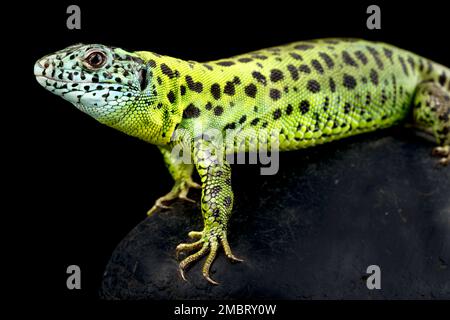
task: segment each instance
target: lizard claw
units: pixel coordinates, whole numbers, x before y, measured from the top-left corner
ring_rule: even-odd
[[[220,283],[212,279],[211,278],[208,273],[203,273],[203,275],[208,282],[212,284],[217,285]],[[181,266],[181,262],[179,268],[180,274],[182,279],[187,282],[186,275],[184,272],[184,270],[185,266]]]
[[[229,259],[233,262],[243,262],[244,260],[237,257],[233,254],[229,245],[226,234],[223,234],[221,238],[220,239],[226,255],[228,259]]]
[[[236,257],[237,256],[235,256],[231,254],[230,256],[226,256],[233,262],[244,262],[244,260]]]
[[[201,188],[201,186],[191,180],[186,180],[175,184],[175,185],[169,193],[157,199],[155,203],[151,209],[147,213],[148,216],[152,215],[159,208],[166,209],[170,209],[170,206],[164,204],[164,202],[170,201],[174,200],[178,198],[192,203],[196,203],[196,201],[188,197],[189,188]]]
[[[163,204],[162,201],[164,200],[159,200],[163,198],[159,198],[155,203],[153,207],[149,210],[148,209],[147,215],[149,216],[153,214],[156,210],[160,208],[163,209],[169,209],[172,207]]]
[[[179,271],[181,276],[183,280],[187,282],[187,280],[185,276],[184,270],[181,268],[179,268]]]
[[[207,281],[211,283],[212,284],[217,285],[221,284],[220,283],[214,280],[207,274],[205,275],[204,273],[203,275]]]
[[[207,254],[208,254],[202,269],[203,277],[212,284],[217,285],[220,283],[210,278],[210,269],[214,260],[215,260],[219,246],[220,244],[224,249],[225,253],[230,260],[234,262],[241,262],[243,260],[236,257],[232,254],[225,232],[216,230],[210,230],[209,232],[204,230],[203,232],[193,231],[189,232],[188,236],[191,238],[201,238],[194,243],[182,243],[177,246],[176,251],[177,259],[180,252],[188,252],[199,249],[197,252],[190,255],[182,260],[179,265],[180,274],[183,279],[185,279],[185,271],[188,266],[197,261]]]

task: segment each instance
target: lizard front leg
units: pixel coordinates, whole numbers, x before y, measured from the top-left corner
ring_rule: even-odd
[[[199,240],[192,243],[182,243],[176,247],[177,255],[181,252],[189,252],[195,250],[199,250],[181,261],[179,267],[182,278],[186,280],[184,270],[192,263],[198,260],[205,255],[208,254],[202,270],[203,276],[210,282],[214,284],[218,284],[216,281],[212,280],[209,274],[210,268],[215,258],[220,244],[223,248],[225,253],[230,260],[235,261],[243,261],[234,256],[228,243],[227,236],[227,227],[229,218],[231,214],[233,201],[233,194],[231,186],[231,169],[229,164],[219,155],[220,151],[212,146],[212,144],[204,140],[199,140],[194,143],[193,158],[202,181],[202,193],[201,206],[204,223],[204,228],[202,232],[194,231],[189,233],[189,237]]]
[[[157,199],[153,207],[149,210],[147,214],[150,215],[155,212],[159,208],[171,208],[163,203],[179,198],[191,202],[196,202],[187,196],[190,188],[196,188],[200,190],[201,186],[192,180],[192,175],[194,166],[190,164],[183,163],[180,159],[175,158],[172,154],[170,149],[163,147],[159,147],[160,150],[164,158],[165,164],[169,171],[175,182],[173,187],[170,192],[163,196]]]

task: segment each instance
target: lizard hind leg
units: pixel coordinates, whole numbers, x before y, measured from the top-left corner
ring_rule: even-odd
[[[426,82],[419,85],[417,89],[414,101],[413,120],[415,125],[421,129],[432,133],[438,145],[438,146],[434,148],[432,154],[435,156],[440,157],[439,163],[443,165],[448,165],[450,162],[450,94],[445,88],[436,83],[430,82]]]

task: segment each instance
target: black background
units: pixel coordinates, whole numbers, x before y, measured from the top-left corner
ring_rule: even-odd
[[[7,139],[11,143],[14,169],[9,170],[13,175],[9,189],[21,197],[13,199],[13,209],[7,211],[18,221],[14,223],[14,237],[10,237],[7,244],[17,259],[11,266],[17,274],[12,281],[26,280],[17,286],[21,295],[40,299],[72,301],[88,300],[95,301],[105,265],[118,242],[137,224],[143,219],[156,198],[166,193],[173,185],[156,148],[100,124],[68,103],[44,90],[33,78],[33,64],[39,57],[75,43],[100,43],[117,46],[129,50],[147,50],[181,58],[201,61],[225,57],[257,49],[306,39],[337,36],[356,37],[387,42],[415,52],[445,65],[450,66],[450,49],[448,33],[448,12],[439,1],[414,5],[409,1],[392,3],[375,1],[350,3],[341,1],[298,1],[281,1],[212,1],[202,4],[192,1],[181,4],[169,1],[120,2],[96,1],[67,1],[30,3],[4,13],[15,17],[13,24],[5,30],[8,46],[14,49],[6,61],[7,67],[13,67],[14,88],[14,103],[7,103],[8,110],[16,113],[15,118],[4,119],[5,125],[11,125]],[[252,185],[251,177],[258,174],[258,169],[247,166],[233,166],[233,183],[248,186],[248,192],[256,192],[258,186]],[[82,272],[82,290],[66,290],[66,267],[72,264],[80,265]],[[366,25],[366,7],[374,3],[381,6],[382,30],[367,30]],[[66,25],[66,7],[72,3],[81,6],[81,30],[67,30]]]

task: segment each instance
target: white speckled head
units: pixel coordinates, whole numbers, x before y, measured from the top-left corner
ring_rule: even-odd
[[[132,100],[141,94],[143,87],[147,82],[144,61],[136,55],[120,49],[97,44],[85,45],[77,44],[39,59],[34,65],[34,73],[38,82],[46,89],[72,103],[80,110],[92,116],[102,123],[112,125],[119,121],[127,109],[127,102]]]

